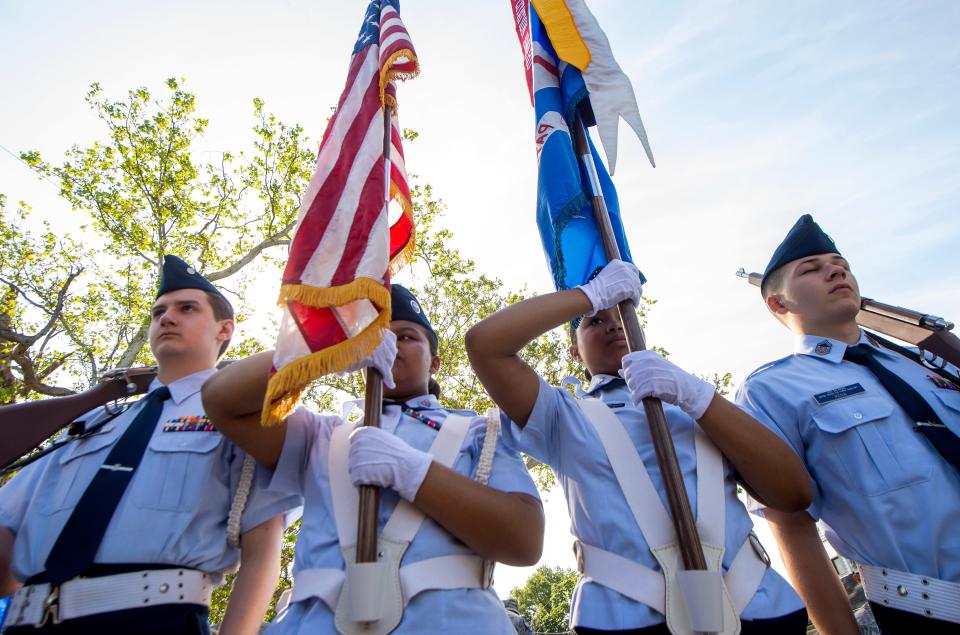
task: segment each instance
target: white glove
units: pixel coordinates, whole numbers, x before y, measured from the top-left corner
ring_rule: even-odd
[[[398,492],[401,497],[412,503],[426,475],[432,461],[431,455],[414,448],[398,437],[379,428],[362,426],[354,430],[350,435],[350,448],[348,458],[348,468],[351,480],[355,486],[372,485],[391,488]]]
[[[392,373],[392,368],[397,352],[397,343],[396,335],[389,329],[381,329],[382,335],[382,341],[372,353],[357,364],[347,369],[345,373],[355,372],[368,367],[372,367],[378,370],[382,376],[384,385],[391,389],[396,388]]]
[[[715,389],[712,384],[683,370],[654,351],[647,350],[630,353],[623,357],[623,369],[620,373],[626,381],[635,403],[639,404],[641,400],[647,397],[655,397],[680,407],[683,411],[696,420],[700,419],[710,404],[715,394]]]
[[[604,267],[596,277],[585,284],[577,287],[585,294],[592,304],[592,311],[584,315],[589,317],[604,309],[610,308],[629,298],[637,306],[642,294],[642,285],[637,267],[622,260],[612,260]]]

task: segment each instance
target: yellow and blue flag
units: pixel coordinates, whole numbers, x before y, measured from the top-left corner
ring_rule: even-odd
[[[578,108],[585,126],[594,125],[589,92],[579,68],[558,58],[546,28],[533,7],[528,7],[525,0],[512,0],[518,33],[528,66],[536,120],[536,144],[538,165],[537,223],[543,247],[557,290],[569,289],[586,282],[607,262],[599,230],[595,222],[590,201],[591,195],[590,178],[575,152],[570,133]],[[622,259],[633,263],[624,232],[616,190],[596,149],[588,137],[599,182]]]

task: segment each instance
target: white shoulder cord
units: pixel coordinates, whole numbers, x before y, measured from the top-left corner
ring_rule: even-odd
[[[240,529],[240,521],[248,499],[256,466],[256,462],[252,455],[246,454],[243,462],[240,480],[229,511],[227,527],[227,544],[232,547],[239,547]]]
[[[499,409],[495,407],[490,407],[486,413],[487,421],[484,441],[477,468],[476,480],[482,484],[487,485],[492,471],[493,459],[495,453],[500,422],[500,413]]]
[[[486,410],[486,427],[484,440],[477,468],[476,481],[486,486],[492,473],[493,461],[499,434],[500,412],[498,408],[492,407]],[[483,559],[482,575],[484,588],[488,588],[492,585],[496,561]]]

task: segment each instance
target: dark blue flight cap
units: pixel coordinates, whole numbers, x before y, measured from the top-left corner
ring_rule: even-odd
[[[438,337],[431,324],[424,310],[413,294],[404,286],[394,283],[391,287],[391,297],[392,311],[391,320],[404,320],[417,323],[425,328],[432,346],[435,350],[438,345]]]
[[[166,293],[182,289],[197,289],[215,294],[221,297],[229,304],[229,300],[199,272],[180,258],[173,255],[165,255],[160,283],[157,293],[157,298]]]
[[[834,242],[820,227],[813,219],[810,214],[804,214],[795,224],[775,251],[763,274],[763,281],[774,271],[784,265],[795,260],[815,255],[839,252]]]

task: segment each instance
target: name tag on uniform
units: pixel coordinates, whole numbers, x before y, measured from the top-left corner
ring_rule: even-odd
[[[171,420],[165,423],[162,428],[162,432],[204,432],[215,431],[214,426],[207,416],[182,416]]]
[[[856,383],[843,387],[837,388],[814,395],[814,398],[820,406],[825,405],[834,401],[860,394],[866,392],[860,383]]]
[[[941,389],[945,389],[949,390],[960,391],[960,386],[955,385],[954,383],[941,376],[934,376],[928,375],[928,379],[936,386]]]

